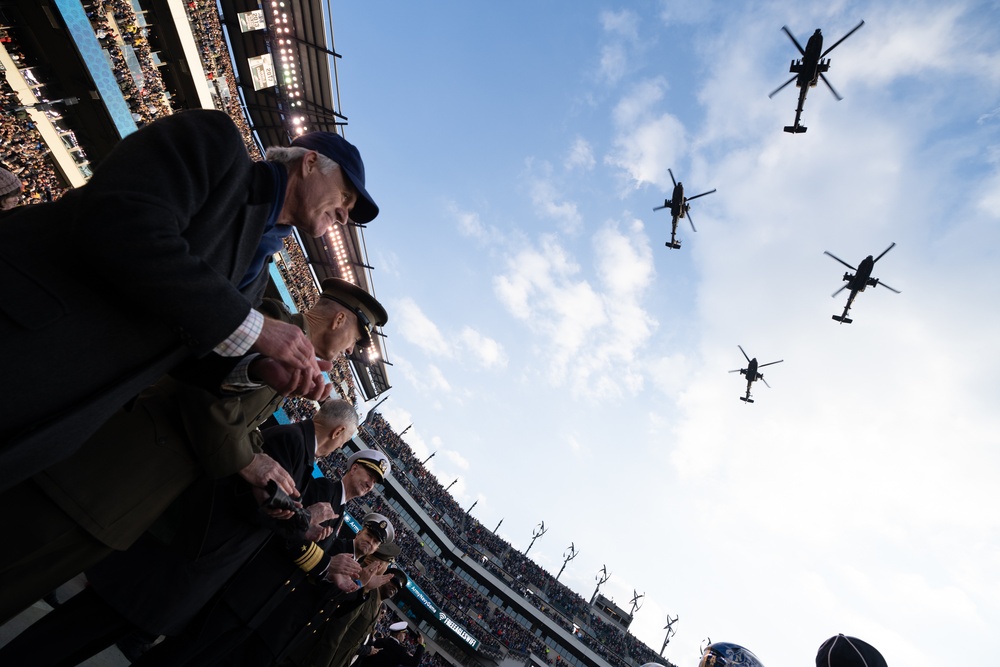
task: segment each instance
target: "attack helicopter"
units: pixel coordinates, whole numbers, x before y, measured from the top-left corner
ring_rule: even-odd
[[[847,283],[831,295],[835,297],[845,289],[850,289],[850,295],[841,316],[833,315],[831,318],[841,323],[851,324],[853,320],[847,317],[849,311],[857,294],[864,291],[868,285],[874,287],[880,285],[898,294],[901,292],[878,280],[870,277],[875,263],[897,244],[893,243],[877,257],[870,255],[863,259],[857,269],[826,250],[824,253],[854,271],[854,275],[846,272],[842,279]]]
[[[824,74],[829,70],[830,62],[825,56],[864,25],[863,20],[827,50],[823,50],[823,37],[820,29],[816,29],[808,41],[804,50],[786,25],[781,28],[791,40],[802,55],[801,59],[792,61],[790,71],[795,75],[770,93],[769,99],[793,81],[799,89],[799,96],[793,125],[783,127],[784,131],[790,133],[803,133],[808,130],[799,123],[808,89],[817,85],[820,78],[839,102],[844,98],[834,89]]]
[[[682,182],[676,181],[671,169],[668,169],[674,188],[670,199],[664,201],[664,205],[653,208],[654,212],[667,208],[671,210],[672,222],[671,240],[665,244],[668,248],[680,249],[682,243],[676,238],[678,220],[687,217],[693,231],[697,232],[690,214],[690,207],[689,202],[700,197],[715,193],[716,189],[688,198],[684,197],[684,187]]]
[[[780,360],[763,364],[759,364],[756,358],[751,359],[746,353],[741,346],[737,345],[748,362],[748,367],[743,369],[737,369],[729,371],[730,373],[737,372],[746,376],[747,380],[746,395],[739,397],[741,401],[748,403],[753,403],[754,401],[751,397],[751,384],[757,380],[761,380],[769,388],[771,387],[764,378],[763,374],[759,373],[758,370],[766,366],[782,363],[784,360]]]

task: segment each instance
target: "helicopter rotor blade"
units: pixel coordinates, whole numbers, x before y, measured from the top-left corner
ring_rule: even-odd
[[[865,22],[862,20],[861,22],[846,34],[843,37],[828,48],[821,54],[820,58],[823,58],[841,43],[849,37],[855,32],[863,26]]]
[[[835,298],[839,293],[848,287],[848,284],[846,284],[842,286],[830,296]]]
[[[667,208],[670,206],[669,202],[665,202],[664,206],[659,206],[652,209],[654,212],[657,211]]]
[[[764,383],[767,388],[771,388],[770,386],[764,378],[763,376],[759,376],[761,377],[759,379]]]
[[[700,197],[708,195],[716,192],[717,190],[718,189],[713,189],[713,190],[696,195],[692,197],[688,197],[686,201],[691,201]]]
[[[804,56],[805,52],[803,48],[788,28],[787,26],[782,26],[781,30],[787,35],[797,48],[799,50],[800,54]]]
[[[761,368],[772,365],[776,364],[781,363],[784,361],[782,360],[778,360],[778,361],[766,363],[767,364],[762,364],[758,365],[758,369]]]
[[[688,209],[686,212],[686,217],[691,227],[694,232],[697,232],[697,229],[696,229],[692,219],[690,210]]]
[[[846,262],[842,260],[838,257],[827,251],[824,251],[824,253],[854,271],[857,271],[857,269]]]
[[[741,351],[747,360],[749,364],[751,360],[749,357],[740,345],[738,345],[738,347]]]
[[[838,101],[842,101],[843,97],[838,93],[830,83],[823,73],[820,73],[819,76],[830,91]]]
[[[668,168],[668,172],[670,176],[674,186],[676,189],[677,183],[671,169]]]
[[[732,373],[740,372],[746,369],[736,369],[727,372]]]
[[[784,83],[782,84],[769,94],[768,97],[771,98],[784,88],[794,81],[798,75],[796,74]]]
[[[874,259],[873,263],[877,262],[878,261],[896,245],[894,241],[892,244],[877,257]]]
[[[879,281],[878,285],[886,288],[895,293],[900,294],[901,292],[902,291],[896,289],[889,286],[883,282]]]

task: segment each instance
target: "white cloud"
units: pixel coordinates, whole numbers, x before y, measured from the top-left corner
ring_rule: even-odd
[[[392,310],[394,319],[398,322],[395,330],[400,332],[403,338],[430,356],[439,359],[455,359],[461,357],[461,352],[466,351],[478,366],[489,369],[501,369],[507,365],[507,357],[502,345],[496,340],[467,325],[463,326],[457,334],[444,334],[412,299],[405,298],[396,302]],[[453,389],[441,369],[432,363],[422,377],[411,377],[412,365],[401,368],[415,384],[428,392],[435,390],[447,392]]]
[[[614,117],[617,133],[614,142],[615,149],[606,157],[606,162],[624,170],[631,181],[637,186],[648,183],[664,188],[672,184],[667,170],[685,154],[687,144],[685,128],[675,116],[657,110],[665,94],[666,82],[660,78],[645,81],[635,86],[630,93],[619,102],[614,111]]]
[[[557,221],[564,232],[572,232],[578,229],[582,223],[582,218],[575,203],[567,201],[559,201],[560,197],[551,181],[538,179],[531,184],[531,193],[532,201],[536,208],[539,216],[549,218]]]
[[[627,39],[634,40],[638,38],[638,28],[639,18],[637,14],[629,10],[622,10],[617,12],[607,11],[601,11],[600,18],[602,27],[606,32],[615,34]]]
[[[507,272],[494,279],[495,292],[508,311],[535,332],[548,380],[557,385],[569,384],[574,394],[593,397],[620,397],[633,394],[643,387],[643,369],[636,363],[637,353],[648,339],[656,323],[642,307],[641,297],[653,276],[652,253],[640,223],[635,222],[625,234],[614,224],[605,225],[592,239],[596,260],[597,282],[593,283],[583,277],[581,268],[553,236],[543,237],[540,249],[525,248],[509,259]]]
[[[598,75],[600,79],[608,84],[616,84],[627,74],[629,66],[628,59],[628,47],[638,39],[638,17],[634,12],[627,10],[617,12],[605,11],[600,14],[601,25],[605,33],[612,41],[603,45],[600,50],[600,55]]]
[[[482,334],[471,327],[465,326],[459,335],[459,340],[466,349],[470,351],[479,364],[485,368],[504,368],[507,364],[507,358],[502,345],[495,340]]]
[[[627,69],[627,58],[624,47],[620,44],[611,44],[602,47],[599,68],[599,77],[604,81],[608,83],[615,83],[621,80],[625,74]]]
[[[442,333],[430,318],[426,316],[420,307],[411,298],[404,298],[396,301],[392,308],[393,318],[398,324],[393,328],[406,340],[432,356],[445,357],[451,354],[450,347]]]
[[[596,163],[590,143],[584,138],[578,136],[574,141],[564,162],[564,167],[568,172],[578,168],[586,170],[592,170]]]

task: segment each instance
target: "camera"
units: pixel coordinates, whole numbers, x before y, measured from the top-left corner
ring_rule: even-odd
[[[308,530],[311,522],[311,515],[308,509],[301,507],[300,504],[290,498],[277,484],[274,480],[269,480],[266,487],[268,497],[265,501],[263,506],[268,509],[290,511],[294,514],[289,520],[297,531],[304,532]]]

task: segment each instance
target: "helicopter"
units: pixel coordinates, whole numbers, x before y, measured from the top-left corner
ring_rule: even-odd
[[[792,41],[802,55],[801,59],[792,61],[789,71],[796,74],[769,94],[770,99],[794,80],[800,91],[793,125],[783,127],[784,131],[790,133],[803,133],[808,130],[799,123],[808,89],[817,85],[820,78],[839,102],[842,98],[823,74],[829,70],[830,62],[825,56],[864,25],[863,20],[827,50],[823,50],[823,37],[820,29],[816,29],[814,33],[809,39],[804,50],[786,25],[781,28]]]
[[[716,192],[716,189],[685,199],[683,183],[675,180],[672,170],[668,169],[674,188],[670,199],[664,201],[664,205],[653,208],[654,212],[662,209],[669,208],[672,216],[672,223],[671,240],[665,244],[668,248],[680,249],[681,243],[676,237],[677,227],[679,219],[687,217],[693,231],[697,231],[690,216],[690,206],[688,202],[700,197]]]
[[[870,277],[875,263],[897,244],[893,243],[877,257],[870,255],[863,259],[857,269],[826,250],[824,253],[854,271],[855,275],[845,272],[843,280],[847,283],[831,295],[835,297],[846,288],[851,290],[842,315],[833,315],[831,318],[841,323],[851,324],[853,320],[847,317],[849,311],[857,294],[864,291],[868,285],[874,287],[880,285],[898,294],[901,292],[878,280]]]
[[[771,387],[764,379],[764,375],[757,371],[766,366],[782,363],[784,361],[780,360],[759,365],[756,358],[751,359],[746,353],[741,346],[737,345],[748,362],[748,367],[744,369],[737,369],[729,371],[730,373],[737,372],[747,377],[746,395],[739,397],[741,401],[748,403],[753,403],[754,401],[751,397],[751,386],[754,381],[759,380],[763,381],[766,386]]]

